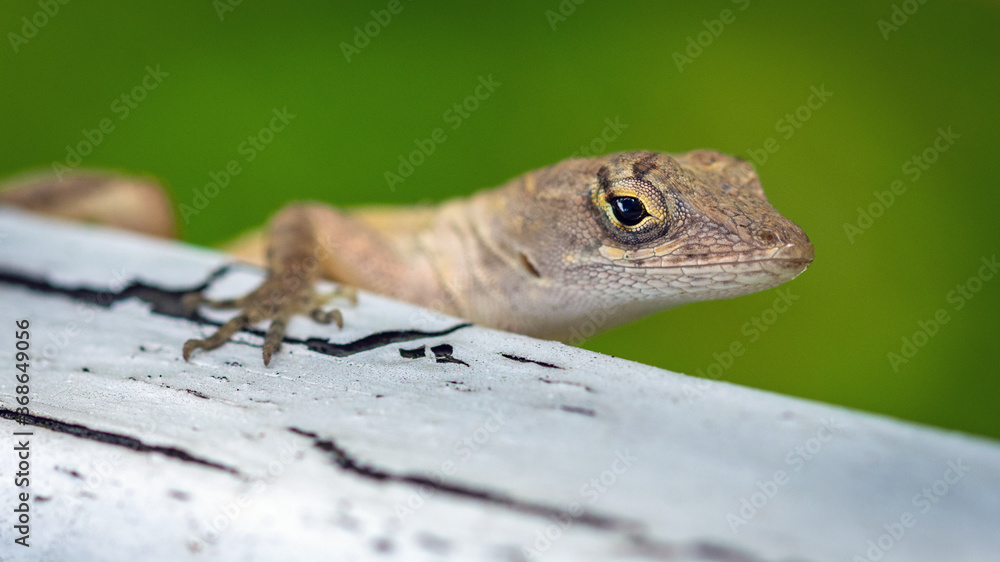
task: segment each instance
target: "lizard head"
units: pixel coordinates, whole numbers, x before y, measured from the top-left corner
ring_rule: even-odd
[[[589,191],[593,219],[601,233],[593,262],[633,278],[649,295],[678,299],[684,302],[734,297],[770,288],[793,279],[810,265],[814,252],[808,237],[797,225],[780,214],[767,200],[758,177],[750,164],[737,158],[709,150],[698,150],[674,156],[649,152],[633,152],[613,155],[595,171],[596,180]]]
[[[534,230],[540,238],[552,237],[543,246],[559,250],[533,259],[542,279],[550,277],[573,295],[581,310],[602,307],[607,315],[602,330],[666,308],[696,301],[736,297],[775,287],[796,277],[809,266],[815,253],[808,237],[797,225],[780,214],[767,200],[753,166],[743,160],[714,151],[698,150],[676,155],[651,152],[629,152],[576,161],[572,169],[549,168],[538,179],[539,190],[535,199],[547,217],[574,217],[565,227]],[[544,335],[566,340],[568,335],[552,333]]]

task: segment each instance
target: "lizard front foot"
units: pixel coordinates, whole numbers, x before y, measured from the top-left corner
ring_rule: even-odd
[[[201,305],[216,309],[239,309],[240,313],[219,327],[216,332],[204,339],[190,339],[183,345],[183,356],[186,362],[195,349],[212,350],[224,344],[239,330],[265,320],[271,320],[266,332],[263,347],[263,360],[266,367],[269,363],[272,355],[280,349],[288,321],[296,314],[307,314],[315,321],[323,324],[336,323],[338,327],[343,327],[343,317],[338,309],[327,310],[322,307],[334,298],[346,298],[352,305],[357,303],[356,291],[353,287],[341,286],[329,293],[319,294],[311,284],[296,276],[278,277],[271,275],[260,286],[245,296],[236,299],[220,300],[207,299],[200,293],[192,293],[184,296],[184,306],[192,311]]]

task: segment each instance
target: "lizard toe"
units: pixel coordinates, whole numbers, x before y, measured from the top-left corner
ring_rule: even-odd
[[[201,305],[217,309],[241,309],[240,313],[221,326],[211,335],[203,339],[192,339],[185,342],[182,352],[185,360],[189,360],[196,349],[211,350],[223,345],[238,331],[261,321],[271,320],[265,333],[262,354],[264,365],[268,366],[273,355],[280,350],[290,318],[298,314],[305,314],[318,323],[323,324],[335,323],[339,328],[343,328],[343,315],[339,309],[324,310],[323,305],[335,298],[343,298],[353,304],[357,302],[356,291],[353,287],[340,287],[329,293],[319,294],[309,285],[293,285],[274,278],[269,278],[253,291],[241,298],[222,300],[210,300],[197,293],[184,296],[184,305],[192,311]]]

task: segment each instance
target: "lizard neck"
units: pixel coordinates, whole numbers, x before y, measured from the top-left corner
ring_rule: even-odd
[[[480,192],[471,197],[447,201],[439,207],[427,229],[419,236],[420,252],[427,257],[442,292],[455,307],[445,311],[484,325],[534,336],[567,341],[576,338],[577,327],[588,320],[588,313],[605,306],[577,293],[565,280],[551,275],[562,269],[548,267],[547,259],[561,259],[539,250],[552,246],[540,229],[545,223],[533,219],[523,205],[531,203],[532,175],[525,175],[497,188]],[[629,310],[620,307],[604,317],[616,325],[641,315],[645,309]]]

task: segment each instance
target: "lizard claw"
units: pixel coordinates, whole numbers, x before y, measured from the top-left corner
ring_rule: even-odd
[[[324,310],[323,306],[332,299],[339,298],[347,300],[352,306],[357,304],[357,293],[355,287],[345,286],[340,286],[336,290],[320,295],[315,295],[309,305],[310,310],[309,315],[316,322],[322,324],[336,323],[339,329],[343,327],[343,317],[339,309]]]
[[[310,316],[314,321],[320,324],[325,324],[336,323],[339,329],[343,327],[343,318],[341,313],[338,309],[328,310],[324,310],[320,308],[316,308],[311,311]]]
[[[215,333],[204,339],[191,339],[186,341],[182,351],[185,361],[189,360],[195,349],[211,350],[222,346],[238,331],[263,320],[270,320],[270,324],[265,334],[262,355],[265,366],[269,365],[272,355],[280,349],[288,322],[295,314],[306,314],[319,323],[325,324],[336,323],[340,329],[343,325],[343,316],[338,309],[325,310],[321,307],[334,298],[344,298],[354,305],[357,301],[356,290],[352,287],[343,286],[332,292],[320,295],[309,285],[293,278],[283,278],[269,277],[256,289],[241,298],[222,300],[209,300],[199,293],[187,294],[182,301],[185,308],[192,311],[201,305],[216,309],[241,309],[240,313],[218,328]]]

